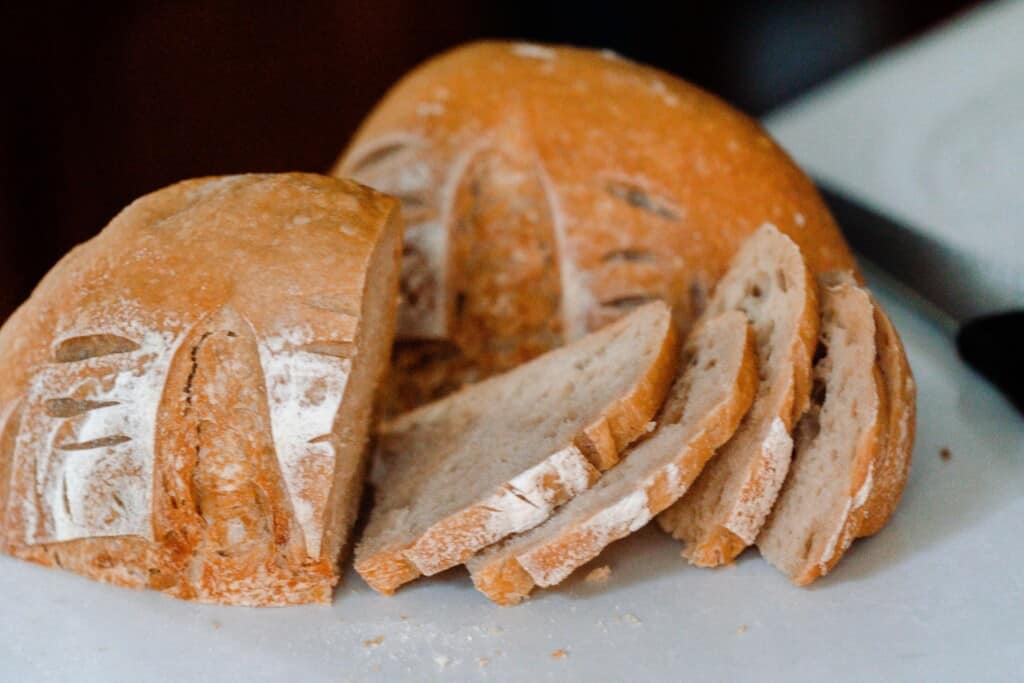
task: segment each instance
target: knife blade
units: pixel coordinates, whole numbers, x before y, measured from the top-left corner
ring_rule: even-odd
[[[947,317],[946,326],[953,328],[959,356],[1004,393],[1020,412],[1024,412],[1024,269],[997,262],[923,232],[879,212],[821,181],[817,181],[818,187],[851,246],[867,260],[919,296]]]

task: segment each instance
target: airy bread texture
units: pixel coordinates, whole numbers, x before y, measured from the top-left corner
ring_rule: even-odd
[[[500,42],[466,45],[428,61],[401,80],[370,114],[332,172],[354,178],[401,198],[406,224],[399,334],[388,396],[389,411],[397,413],[514,366],[603,325],[644,302],[657,298],[670,303],[680,332],[689,330],[741,242],[768,221],[799,245],[813,271],[857,268],[851,254],[811,182],[756,123],[711,95],[668,74],[622,59],[608,52]]]
[[[710,316],[728,310],[744,311],[754,329],[761,382],[754,403],[734,436],[705,469],[685,497],[658,517],[662,528],[685,543],[684,554],[694,565],[715,566],[730,562],[745,548],[754,542],[775,501],[788,471],[792,451],[791,428],[808,404],[811,385],[812,358],[817,342],[819,320],[815,284],[797,245],[771,225],[765,225],[743,244],[717,286],[707,311]]]
[[[657,417],[657,428],[651,436],[628,450],[623,462],[556,512],[548,521],[525,533],[488,548],[466,562],[476,587],[497,603],[511,606],[525,598],[535,585],[550,586],[559,583],[580,566],[597,556],[607,545],[634,532],[682,496],[713,454],[734,432],[751,403],[758,385],[753,336],[744,313],[733,311],[707,321],[694,332],[684,348],[680,373]]]
[[[224,604],[273,605],[329,601],[338,576],[337,560],[351,528],[363,482],[365,444],[372,416],[374,388],[383,375],[393,335],[400,260],[401,225],[396,201],[353,182],[306,174],[236,176],[185,181],[138,199],[119,214],[98,236],[73,250],[50,271],[27,301],[0,330],[0,537],[7,553],[122,586],[155,588],[177,597]]]
[[[886,413],[881,375],[876,365],[876,335],[872,301],[866,291],[847,281],[831,285],[823,283],[820,293],[822,323],[818,351],[820,357],[814,367],[814,386],[810,408],[795,428],[793,465],[769,520],[756,541],[762,555],[801,586],[827,573],[851,544],[873,484],[874,463],[882,453],[882,423]]]
[[[880,531],[893,511],[904,486],[910,460],[913,435],[914,384],[908,368],[894,352],[896,341],[890,323],[867,292],[848,273],[823,276],[819,290],[822,321],[811,406],[796,427],[793,466],[770,518],[756,541],[762,555],[799,585],[805,585],[829,573],[856,538]]]
[[[643,434],[662,403],[675,374],[679,354],[670,312],[663,302],[653,302],[601,330],[506,373],[468,387],[448,397],[401,416],[383,426],[378,438],[378,469],[373,476],[376,498],[368,525],[355,551],[355,568],[374,589],[387,594],[422,574],[431,575],[463,562],[484,547],[543,522],[553,510],[593,484],[604,470],[615,465],[623,448]]]

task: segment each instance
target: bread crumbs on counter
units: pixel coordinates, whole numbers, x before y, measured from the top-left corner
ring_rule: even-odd
[[[953,457],[953,453],[949,447],[944,447],[940,449],[940,455],[941,459],[945,462],[951,461]]]
[[[363,646],[367,648],[378,646],[382,643],[384,639],[384,635],[379,635],[373,638],[363,641]]]
[[[221,622],[217,620],[212,620],[212,625],[215,630],[220,630],[222,626]]]
[[[742,624],[737,627],[736,632],[737,635],[741,635],[745,633],[747,629],[748,628],[746,624]]]
[[[622,621],[632,624],[641,624],[642,622],[640,618],[633,614],[627,614],[622,617]]]
[[[562,659],[567,658],[568,654],[565,649],[560,648],[549,654],[552,659]]]
[[[585,583],[592,584],[603,583],[607,581],[611,573],[610,565],[603,565],[605,566],[597,567],[589,572],[584,579]]]
[[[450,658],[446,656],[442,655],[434,655],[433,660],[439,669],[444,669],[448,666],[450,662]]]
[[[477,661],[480,668],[483,668],[488,666],[490,662],[490,659],[486,657],[479,657]]]

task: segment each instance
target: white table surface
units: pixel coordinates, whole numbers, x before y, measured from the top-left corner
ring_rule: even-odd
[[[920,39],[855,68],[769,116],[766,121],[771,132],[805,168],[856,197],[941,238],[996,262],[1024,266],[1024,2],[1016,0],[992,3],[952,21]]]
[[[613,546],[594,563],[611,566],[611,578],[602,586],[587,585],[578,576],[516,608],[498,608],[476,593],[462,570],[411,585],[390,599],[377,596],[351,572],[331,607],[257,610],[203,606],[102,585],[68,574],[0,557],[0,679],[13,681],[262,680],[329,681],[364,680],[787,680],[1024,680],[1024,422],[995,391],[959,363],[949,341],[932,322],[884,288],[878,292],[904,338],[919,387],[918,437],[909,484],[897,516],[877,537],[858,542],[832,575],[805,589],[795,588],[751,551],[729,568],[711,571],[690,568],[680,559],[678,545],[651,527]],[[871,168],[848,161],[871,156],[855,144],[847,150],[829,148],[827,159],[805,155],[809,165],[884,205],[911,213],[918,208],[917,186],[910,182],[900,192],[900,165],[890,161],[888,181],[873,179]],[[825,123],[807,103],[771,121],[774,128],[802,159]],[[1021,23],[1020,4],[1006,15]],[[942,447],[953,452],[949,462],[939,457]]]

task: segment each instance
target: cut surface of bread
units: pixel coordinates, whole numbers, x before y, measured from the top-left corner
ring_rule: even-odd
[[[467,383],[508,369],[616,319],[644,300],[661,299],[670,304],[680,331],[689,331],[704,309],[711,286],[721,277],[742,241],[768,220],[797,242],[815,272],[855,268],[854,259],[812,183],[754,121],[719,99],[667,73],[602,51],[510,42],[477,42],[450,50],[413,70],[394,86],[362,124],[332,173],[354,178],[401,199],[406,225],[398,343],[389,392],[390,415],[439,398]]]
[[[710,300],[707,315],[738,309],[747,315],[755,334],[760,383],[755,401],[734,436],[722,447],[685,496],[658,517],[662,528],[685,543],[684,553],[691,563],[701,566],[715,566],[728,563],[755,540],[786,477],[792,452],[791,428],[808,403],[813,353],[817,342],[818,316],[815,285],[797,245],[769,224],[764,226],[744,242]]]
[[[401,226],[397,201],[352,182],[305,173],[207,178],[182,182],[140,198],[119,214],[97,237],[71,251],[0,330],[0,506],[3,549],[13,555],[123,586],[153,588],[178,597],[222,604],[267,605],[329,602],[360,495],[375,388],[381,381],[393,337],[401,248]]]
[[[882,374],[877,365],[875,311],[869,294],[850,280],[823,281],[820,288],[821,328],[811,405],[794,430],[794,454],[791,469],[771,515],[756,542],[763,556],[800,586],[828,573],[862,530],[875,473],[884,452],[884,428],[888,410]]]
[[[617,463],[622,448],[646,432],[673,379],[678,360],[678,350],[669,308],[657,301],[592,334],[523,365],[396,418],[383,426],[378,438],[378,461],[373,480],[376,496],[369,522],[355,553],[355,568],[372,587],[386,594],[422,574],[430,575],[461,563],[477,551],[513,533],[523,532],[548,518],[552,510],[590,486],[602,472]]]
[[[501,605],[515,604],[525,598],[535,585],[550,586],[562,581],[577,568],[597,556],[604,547],[644,526],[651,518],[681,497],[719,446],[732,435],[752,401],[758,385],[753,337],[745,314],[733,310],[707,321],[691,335],[684,348],[680,372],[656,418],[657,428],[648,438],[627,450],[623,462],[607,473],[591,488],[571,500],[540,526],[486,549],[466,562],[477,589]]]

